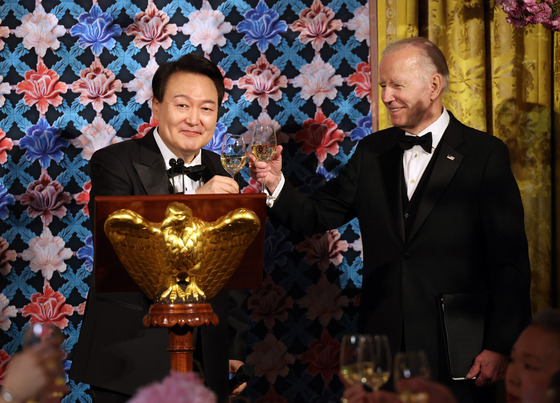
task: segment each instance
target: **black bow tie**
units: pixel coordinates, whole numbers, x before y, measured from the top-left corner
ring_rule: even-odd
[[[411,148],[416,145],[420,145],[427,153],[432,153],[432,134],[433,133],[429,132],[422,136],[413,136],[405,135],[403,131],[396,136],[396,139],[400,146],[403,150],[407,150]]]
[[[172,177],[183,175],[181,174],[186,174],[191,180],[196,181],[200,180],[206,167],[207,166],[203,165],[187,166],[188,167],[182,166],[177,166],[169,168],[167,171],[169,178],[174,178]]]

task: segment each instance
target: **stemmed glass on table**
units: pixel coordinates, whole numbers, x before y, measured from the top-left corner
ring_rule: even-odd
[[[373,335],[365,344],[362,353],[362,362],[361,367],[363,372],[362,377],[365,384],[370,387],[374,392],[387,383],[390,377],[392,359],[388,339],[386,335]]]
[[[244,138],[240,135],[226,133],[224,136],[221,151],[221,162],[224,168],[233,178],[243,167],[246,161],[246,150]]]
[[[377,390],[389,380],[391,368],[391,354],[387,336],[383,335],[349,334],[351,335],[344,335],[341,343],[340,364],[340,372],[348,384],[353,385],[361,384],[366,385],[373,390]],[[343,397],[342,401],[346,401]]]
[[[275,157],[277,143],[274,126],[263,124],[256,124],[254,128],[253,134],[251,151],[258,161],[269,162]],[[262,192],[265,192],[266,186],[265,179],[262,180]]]
[[[415,377],[430,378],[430,371],[427,357],[424,351],[408,351],[406,352],[400,352],[395,355],[394,378],[395,387],[399,396],[403,403],[427,403],[429,400],[429,395],[424,392],[419,392],[403,389],[398,383],[399,379],[411,378]]]

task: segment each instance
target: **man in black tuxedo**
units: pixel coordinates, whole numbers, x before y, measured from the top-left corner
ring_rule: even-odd
[[[442,105],[442,95],[448,84],[448,70],[444,55],[434,44],[423,38],[409,38],[391,45],[384,52],[379,69],[381,95],[394,127],[374,133],[359,142],[351,159],[338,175],[307,199],[281,176],[281,145],[274,160],[269,164],[250,159],[250,172],[258,180],[265,178],[269,193],[269,215],[295,231],[308,234],[339,227],[356,216],[359,220],[363,245],[363,279],[359,318],[359,332],[388,334],[393,352],[401,350],[426,350],[434,378],[448,384],[462,402],[492,402],[493,387],[485,387],[503,379],[509,352],[517,336],[530,320],[530,271],[521,197],[511,170],[507,148],[499,139],[463,125]],[[479,352],[473,355],[472,368],[461,376],[468,380],[452,380],[447,364],[441,328],[439,302],[443,294],[463,294],[488,296],[484,311],[484,338]]]
[[[154,117],[159,125],[141,139],[125,141],[107,147],[96,152],[89,163],[92,185],[89,207],[93,215],[96,195],[152,195],[178,193],[239,193],[238,185],[222,167],[219,155],[202,149],[212,138],[218,118],[218,111],[225,92],[222,75],[216,65],[202,56],[188,54],[175,61],[162,64],[155,74],[152,82],[154,95],[152,107]],[[142,320],[151,303],[142,293],[97,293],[92,289],[88,296],[85,315],[70,374],[73,379],[91,384],[97,402],[127,401],[138,387],[163,378],[170,372],[170,360],[166,349],[169,344],[168,329],[143,328]],[[218,396],[219,403],[228,400],[228,372],[235,372],[242,364],[246,354],[246,333],[248,326],[246,307],[246,291],[222,291],[210,301],[220,320],[219,326],[203,326],[197,336],[202,352],[202,364],[207,384]],[[169,178],[170,159],[184,161],[188,175]]]

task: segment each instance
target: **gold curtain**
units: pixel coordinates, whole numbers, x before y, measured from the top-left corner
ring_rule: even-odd
[[[501,138],[508,146],[512,162],[512,167],[521,191],[525,209],[525,219],[532,270],[532,283],[531,294],[534,312],[558,303],[551,298],[557,287],[551,285],[551,279],[556,279],[556,268],[552,268],[554,241],[551,237],[556,226],[552,224],[553,192],[552,145],[554,140],[553,121],[557,132],[560,125],[560,61],[553,62],[552,54],[560,55],[559,33],[552,33],[539,26],[516,28],[506,22],[506,13],[492,0],[370,0],[372,9],[372,37],[377,39],[376,55],[372,55],[372,63],[381,57],[382,50],[390,43],[409,36],[422,35],[436,43],[446,55],[450,70],[449,92],[445,95],[444,104],[463,123]],[[384,106],[379,99],[373,114],[379,116],[378,127],[382,129],[390,125]]]

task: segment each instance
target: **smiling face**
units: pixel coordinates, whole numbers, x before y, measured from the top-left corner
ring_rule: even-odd
[[[429,74],[430,68],[425,66],[422,70],[422,61],[426,60],[419,57],[420,49],[415,47],[407,47],[385,55],[381,60],[379,70],[379,83],[381,87],[381,98],[387,109],[393,126],[401,128],[412,134],[418,134],[424,129],[437,120],[443,111],[441,96],[443,88],[443,77],[437,73]]]
[[[544,396],[552,375],[560,369],[560,346],[557,335],[538,326],[529,326],[519,337],[514,346],[511,353],[511,360],[506,371],[506,387],[508,403],[541,403]]]
[[[205,75],[179,71],[172,74],[167,83],[162,102],[157,101],[154,97],[152,106],[154,118],[159,122],[158,131],[162,140],[171,151],[178,157],[182,158],[188,165],[201,149],[211,140],[214,133],[218,117],[218,92],[212,80]]]

